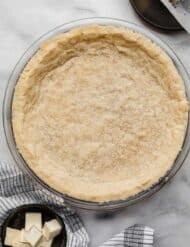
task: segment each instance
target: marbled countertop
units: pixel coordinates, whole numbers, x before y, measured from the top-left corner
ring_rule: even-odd
[[[181,59],[190,74],[190,36],[183,32],[177,32],[167,33],[153,28],[140,20],[131,7],[128,0],[34,0],[30,1],[22,0],[1,0],[0,3],[0,104],[2,107],[3,96],[7,81],[12,69],[19,58],[29,45],[42,34],[55,27],[71,20],[88,17],[102,16],[119,18],[142,25],[149,29],[165,41],[167,41]],[[187,160],[184,165],[173,180],[160,191],[151,198],[145,201],[121,211],[113,213],[108,215],[82,211],[79,212],[91,237],[91,246],[96,246],[106,240],[114,234],[119,232],[125,227],[135,223],[140,223],[148,225],[155,229],[155,246],[164,247],[179,247],[188,246],[190,239],[190,167]],[[11,158],[5,142],[1,118],[0,123],[0,154],[1,160],[13,162]]]

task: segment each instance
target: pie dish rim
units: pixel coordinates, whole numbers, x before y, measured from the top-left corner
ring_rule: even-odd
[[[14,139],[14,135],[12,129],[11,113],[12,99],[14,92],[14,88],[17,82],[18,76],[22,71],[28,61],[34,54],[38,49],[39,45],[47,39],[56,35],[59,33],[68,31],[79,26],[84,25],[96,24],[103,25],[122,26],[134,30],[143,34],[163,48],[173,60],[178,70],[184,81],[187,98],[189,101],[190,95],[190,90],[189,86],[187,82],[189,79],[188,74],[183,65],[177,56],[167,44],[162,41],[145,29],[136,25],[132,23],[116,19],[106,18],[88,18],[67,23],[60,26],[56,28],[42,36],[26,51],[17,64],[10,77],[6,91],[3,104],[3,125],[7,143],[13,158],[18,166],[27,174],[36,182],[41,186],[46,189],[47,194],[52,193],[60,196],[64,198],[65,202],[72,206],[86,209],[105,210],[111,210],[120,208],[125,207],[137,202],[150,196],[160,189],[171,177],[173,177],[178,170],[182,165],[188,153],[190,145],[190,141],[188,141],[190,134],[189,118],[190,117],[188,113],[188,122],[182,151],[179,153],[177,158],[172,167],[165,176],[160,179],[157,183],[147,190],[141,192],[134,196],[130,197],[126,200],[113,201],[105,203],[90,202],[77,199],[71,197],[63,194],[50,187],[35,174],[27,164],[24,160],[22,156],[18,151]]]

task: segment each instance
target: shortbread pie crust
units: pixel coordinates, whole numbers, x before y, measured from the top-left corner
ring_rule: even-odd
[[[48,185],[58,191],[73,197],[89,201],[102,202],[128,198],[148,188],[157,182],[171,168],[176,157],[181,149],[187,124],[188,108],[183,82],[171,60],[162,49],[141,34],[122,28],[107,26],[85,26],[57,36],[45,42],[24,69],[18,81],[14,95],[12,113],[12,123],[17,147],[30,168]]]

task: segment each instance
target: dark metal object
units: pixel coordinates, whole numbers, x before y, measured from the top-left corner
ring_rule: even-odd
[[[181,30],[183,29],[179,23],[177,21],[172,15],[166,7],[158,0],[130,0],[131,3],[136,12],[146,21],[151,24],[157,27],[167,30]]]
[[[66,245],[66,240],[67,238],[65,226],[62,220],[53,210],[48,207],[41,204],[28,204],[30,205],[25,205],[18,207],[12,211],[3,224],[1,230],[1,238],[3,243],[2,244],[3,247],[5,246],[4,243],[5,238],[6,230],[7,227],[11,227],[17,229],[23,229],[25,224],[25,213],[28,212],[40,212],[42,215],[42,223],[44,224],[45,221],[48,221],[52,219],[57,219],[58,221],[62,226],[62,230],[60,234],[53,240],[52,247],[65,247]]]

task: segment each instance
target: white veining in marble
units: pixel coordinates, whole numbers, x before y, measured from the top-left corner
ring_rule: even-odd
[[[19,58],[29,45],[42,34],[55,27],[66,22],[76,19],[88,17],[102,16],[119,18],[145,26],[164,40],[167,41],[181,59],[190,74],[190,36],[183,32],[166,33],[152,27],[143,22],[133,11],[128,0],[34,0],[30,1],[22,0],[1,0],[0,3],[0,97],[0,104],[2,107],[3,96],[7,81],[12,69]],[[96,246],[106,240],[114,234],[119,232],[125,227],[135,223],[147,224],[155,229],[155,247],[179,247],[188,246],[190,239],[190,168],[188,160],[173,180],[158,193],[151,198],[134,206],[128,208],[119,212],[108,215],[102,215],[90,212],[80,211],[79,213],[83,219],[87,229],[91,237],[91,247]],[[1,160],[12,161],[5,142],[2,125],[2,119],[0,115],[0,154]]]

